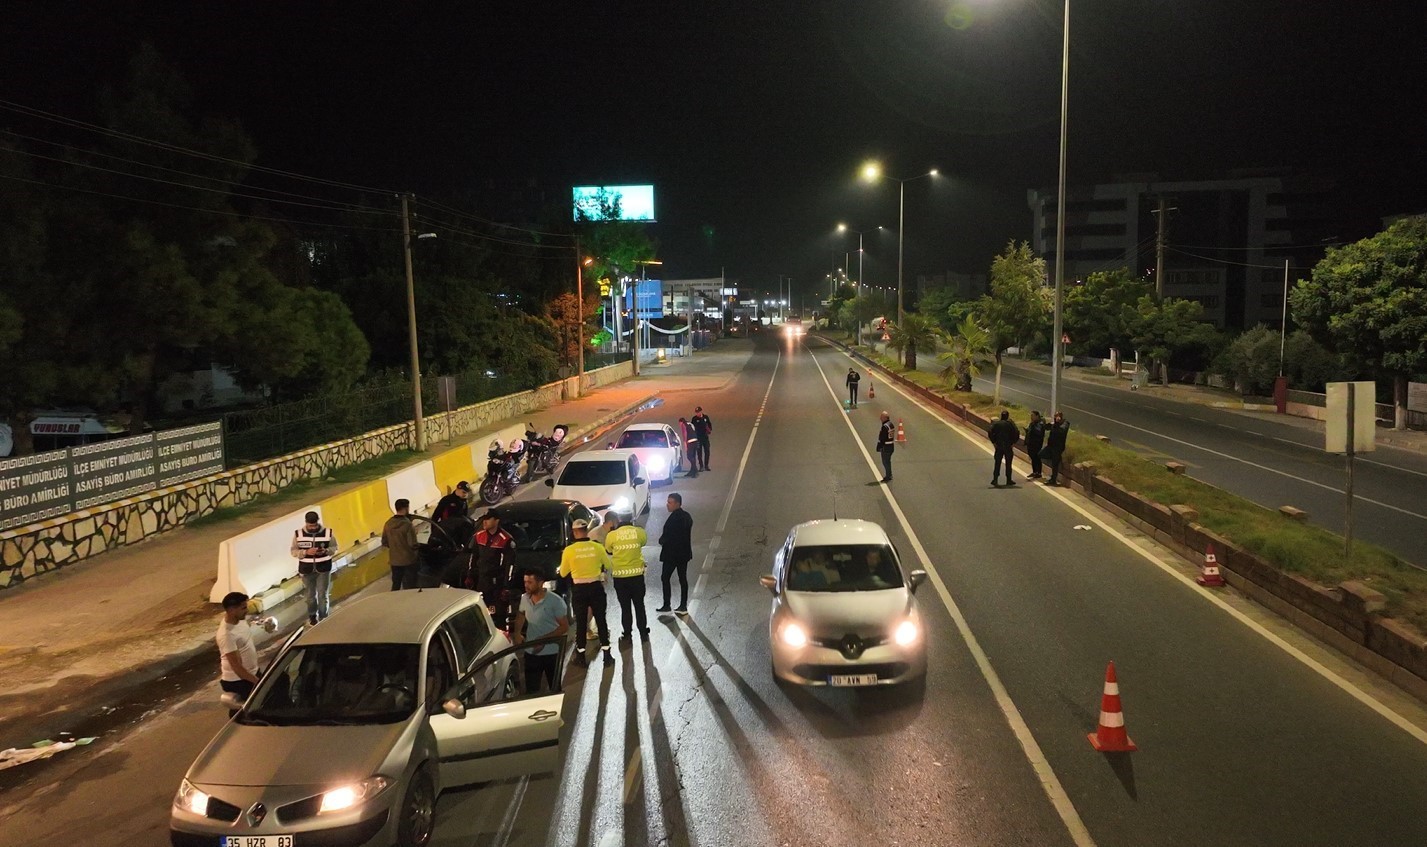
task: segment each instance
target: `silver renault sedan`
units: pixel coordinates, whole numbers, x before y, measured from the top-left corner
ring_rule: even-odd
[[[769,630],[772,672],[777,679],[805,686],[868,687],[923,681],[926,670],[926,635],[914,594],[927,575],[922,570],[905,571],[890,539],[880,525],[865,520],[813,520],[793,527],[774,560],[774,572],[759,581],[773,593]]]
[[[436,800],[442,790],[502,778],[551,771],[556,765],[563,698],[556,672],[552,691],[527,691],[531,667],[557,669],[563,654],[561,638],[533,640],[515,648],[493,624],[477,592],[445,588],[381,593],[352,603],[313,628],[298,631],[283,647],[253,693],[190,767],[173,803],[170,828],[172,845],[217,847],[292,847],[304,844],[422,847],[432,841]]]

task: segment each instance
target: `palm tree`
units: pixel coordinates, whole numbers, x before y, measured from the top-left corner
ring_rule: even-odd
[[[907,313],[900,324],[888,323],[890,340],[887,347],[903,352],[905,357],[904,365],[907,370],[915,370],[917,366],[917,354],[919,350],[934,352],[938,339],[942,337],[942,333],[933,319],[918,313]]]
[[[972,380],[980,374],[980,366],[993,354],[991,333],[977,323],[973,315],[968,314],[957,327],[956,331],[948,339],[950,349],[939,355],[939,359],[949,364],[939,373],[944,379],[955,379],[954,389],[960,391],[972,391]]]

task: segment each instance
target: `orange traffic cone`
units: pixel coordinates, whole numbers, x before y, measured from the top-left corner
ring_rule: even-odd
[[[1128,736],[1125,727],[1114,663],[1108,663],[1097,732],[1087,734],[1090,742],[1098,752],[1130,752],[1138,749]]]
[[[869,382],[868,399],[875,399],[875,385]]]
[[[1207,547],[1200,575],[1196,581],[1200,584],[1207,587],[1221,587],[1226,584],[1220,572],[1214,548],[1211,542]]]
[[[897,426],[896,437],[896,443],[906,443],[907,439],[902,419],[899,418]]]

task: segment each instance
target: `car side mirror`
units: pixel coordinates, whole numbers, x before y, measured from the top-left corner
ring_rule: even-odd
[[[911,591],[914,593],[921,584],[926,581],[927,575],[926,571],[918,569],[913,571],[909,574]]]
[[[762,575],[759,579],[761,585],[775,595],[778,593],[777,580],[775,576],[771,575]]]
[[[646,480],[644,478],[635,476],[632,481],[632,485],[636,487],[645,484]]]
[[[457,698],[450,698],[443,702],[442,708],[445,713],[455,719],[465,719],[467,710],[461,700]]]
[[[552,478],[547,478],[543,483],[548,487],[553,488],[555,485],[555,480]]]
[[[236,711],[242,708],[246,699],[233,692],[224,692],[220,697],[220,703],[231,711]]]

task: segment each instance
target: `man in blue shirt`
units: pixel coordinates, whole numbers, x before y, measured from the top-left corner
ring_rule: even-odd
[[[511,632],[512,641],[518,645],[528,639],[532,640],[552,636],[565,635],[569,627],[567,607],[562,597],[546,590],[543,577],[539,571],[529,569],[523,576],[525,589]],[[524,671],[526,695],[539,692],[541,678],[545,678],[549,691],[557,691],[556,678],[561,651],[558,644],[549,644],[525,653]]]

